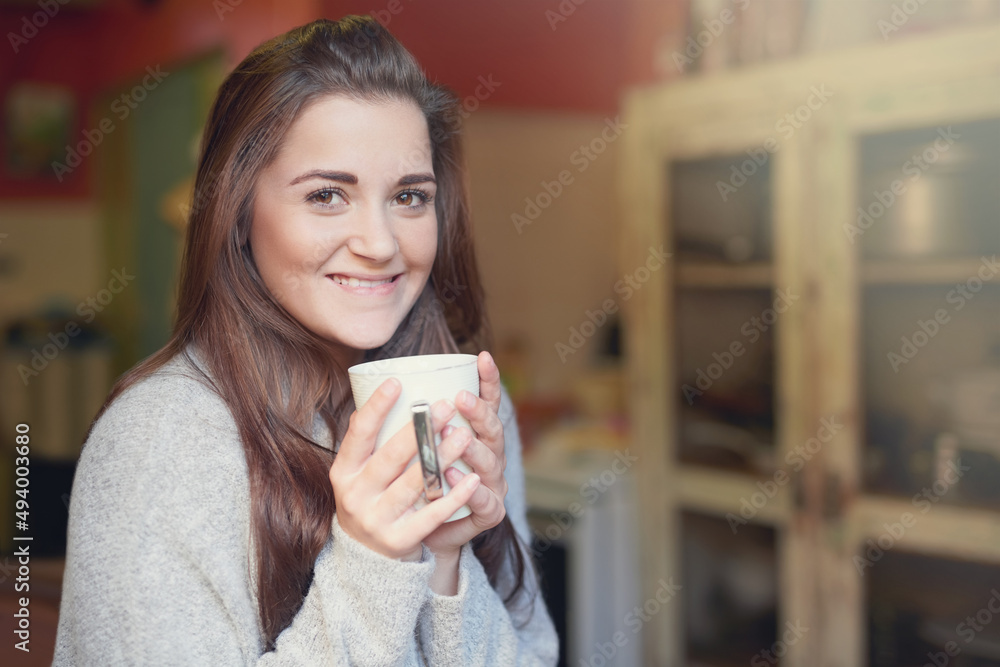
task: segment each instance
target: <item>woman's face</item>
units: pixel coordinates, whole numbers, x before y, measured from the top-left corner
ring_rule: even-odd
[[[312,103],[292,125],[277,158],[262,172],[255,191],[255,205],[250,240],[254,260],[268,289],[301,324],[332,344],[347,364],[360,359],[363,350],[379,347],[388,341],[419,296],[430,274],[437,247],[437,224],[433,200],[436,190],[427,122],[414,102],[406,101],[361,102],[335,94]]]

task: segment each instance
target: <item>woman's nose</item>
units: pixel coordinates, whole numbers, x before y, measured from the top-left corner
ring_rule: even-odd
[[[394,235],[387,212],[376,207],[367,207],[367,210],[360,211],[356,218],[356,227],[347,244],[352,253],[366,258],[374,262],[385,262],[392,258],[398,250],[398,243]]]

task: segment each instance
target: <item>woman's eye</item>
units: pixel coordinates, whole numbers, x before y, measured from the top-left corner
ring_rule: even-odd
[[[397,195],[396,200],[403,206],[409,208],[419,208],[432,201],[432,197],[427,193],[420,190],[408,190]]]
[[[341,199],[339,193],[332,189],[324,189],[315,192],[309,195],[308,200],[323,205],[330,205],[336,203],[337,199]]]

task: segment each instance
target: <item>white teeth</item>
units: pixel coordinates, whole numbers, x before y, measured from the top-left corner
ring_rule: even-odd
[[[340,275],[334,275],[333,280],[338,283],[348,285],[354,287],[373,287],[392,282],[392,278],[375,281],[363,280],[353,277],[348,278]]]

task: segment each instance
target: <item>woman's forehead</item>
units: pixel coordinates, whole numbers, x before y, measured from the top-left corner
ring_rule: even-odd
[[[341,95],[330,95],[319,99],[304,109],[292,124],[285,136],[277,160],[280,169],[333,169],[361,174],[357,172],[380,173],[392,180],[412,171],[432,171],[432,151],[426,119],[415,102],[395,98],[369,101]]]

